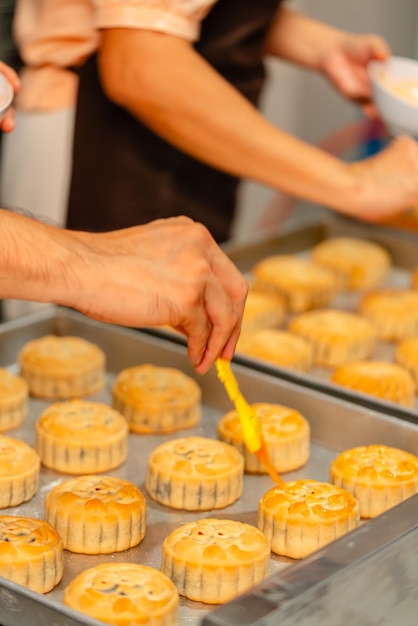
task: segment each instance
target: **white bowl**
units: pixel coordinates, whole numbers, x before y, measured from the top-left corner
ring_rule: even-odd
[[[14,96],[14,90],[12,86],[3,74],[0,74],[0,121],[2,120],[6,113],[8,109],[12,103]]]
[[[418,137],[418,98],[414,101],[405,95],[401,95],[393,90],[397,82],[414,84],[413,90],[415,95],[415,81],[418,93],[418,61],[413,59],[393,56],[384,62],[375,61],[369,62],[368,71],[372,85],[373,101],[379,113],[389,132],[393,135],[405,134]]]

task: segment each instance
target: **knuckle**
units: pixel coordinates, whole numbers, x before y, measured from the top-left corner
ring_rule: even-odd
[[[194,224],[193,220],[189,217],[184,215],[180,215],[170,218],[170,219],[178,223],[179,224],[190,225]]]
[[[240,283],[238,287],[239,293],[239,295],[242,300],[246,300],[249,290],[249,285],[246,279],[242,276],[241,277]]]
[[[198,284],[193,284],[195,285],[191,286],[184,292],[182,302],[183,302],[184,310],[187,312],[192,312],[196,310],[196,308],[200,307],[202,302],[202,295],[203,291]]]
[[[192,222],[191,227],[195,240],[203,245],[208,245],[211,240],[212,242],[212,237],[208,229],[202,223],[198,222]]]

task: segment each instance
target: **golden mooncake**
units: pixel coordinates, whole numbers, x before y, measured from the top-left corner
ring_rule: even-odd
[[[0,433],[18,427],[24,421],[27,416],[28,410],[28,400],[29,388],[27,382],[23,377],[15,375],[3,368],[0,368]]]
[[[115,562],[96,565],[84,571],[73,579],[64,592],[64,604],[101,622],[115,626],[177,626],[179,598],[176,587],[166,575],[157,569],[140,564]]]
[[[373,518],[415,494],[418,490],[418,457],[405,451],[383,445],[371,445],[358,447],[343,451],[330,465],[330,479],[332,483],[349,491],[359,501],[361,518]]]
[[[381,285],[387,277],[391,264],[391,257],[384,247],[376,243],[352,237],[334,237],[325,240],[316,245],[312,251],[312,259],[317,263],[333,272],[336,276],[342,288],[351,291],[367,290]]]
[[[76,400],[51,404],[41,415],[36,422],[36,449],[40,456],[42,464],[59,472],[73,474],[88,474],[105,471],[119,466],[126,460],[127,454],[128,425],[126,419],[118,412],[105,404]]]
[[[168,433],[191,427],[197,424],[201,417],[201,390],[196,381],[179,370],[174,368],[159,367],[149,364],[145,364],[125,369],[117,376],[112,389],[112,406],[126,417],[131,431],[141,433]]]
[[[269,575],[270,554],[270,545],[264,535],[254,526],[237,521],[209,518],[187,523],[173,531],[163,542],[161,570],[172,579],[178,590],[179,594],[193,601],[215,604],[226,602],[260,582]]]
[[[50,399],[63,399],[74,398],[88,395],[100,390],[104,387],[106,375],[105,369],[106,361],[104,352],[96,345],[80,337],[66,336],[62,337],[49,335],[28,342],[19,353],[18,360],[21,374],[28,382],[30,394],[36,397]]]
[[[333,367],[368,357],[374,349],[376,336],[374,327],[372,323],[358,314],[339,310],[326,309],[303,313],[293,318],[289,324],[289,331],[310,342],[313,349],[313,359],[315,364],[322,367]]]
[[[252,272],[256,287],[276,292],[285,297],[287,307],[291,313],[297,313],[329,305],[337,291],[337,280],[332,272],[310,260],[294,255],[278,255],[264,258],[254,266]]]
[[[297,411],[289,407],[268,403],[256,403],[251,406],[260,421],[263,439],[267,448],[271,462],[278,473],[285,473],[302,467],[308,461],[310,448],[310,427],[308,421]],[[266,473],[266,469],[255,454],[249,451],[244,441],[240,419],[236,410],[231,410],[222,417],[217,426],[218,435],[220,439],[236,447],[243,456],[245,471],[249,473]]]
[[[413,407],[415,399],[415,385],[411,374],[403,367],[394,363],[381,361],[371,360],[369,361],[360,361],[347,364],[336,368],[332,374],[331,379],[336,384],[386,400],[400,404],[407,407]]]
[[[413,289],[418,289],[418,268],[417,268],[412,272],[411,285]]]
[[[64,568],[63,557],[63,548],[62,541],[58,533],[45,521],[28,517],[4,515],[0,517],[0,575],[17,583],[25,586],[39,593],[46,593],[55,587],[61,580]]]
[[[393,289],[383,289],[366,294],[360,303],[359,308],[359,312],[374,324],[379,339],[387,341],[397,341],[409,337],[418,336],[418,291],[392,288]]]
[[[402,340],[397,346],[395,353],[395,361],[402,367],[409,371],[414,381],[415,387],[415,392],[418,392],[418,336]]]
[[[302,558],[308,555],[356,528],[359,522],[359,503],[349,492],[334,485],[313,480],[305,479],[285,483],[283,487],[276,486],[263,495],[259,502],[258,511],[258,527],[271,543],[271,548],[274,553],[296,559]]]
[[[274,328],[280,326],[284,319],[286,311],[286,303],[284,297],[279,294],[268,291],[267,292],[250,285],[245,305],[242,323],[242,332],[247,332],[267,328]]]
[[[30,500],[37,491],[39,482],[40,461],[39,456],[36,451],[24,442],[16,439],[0,435],[0,508],[5,508],[19,505],[23,502]]]
[[[236,350],[239,354],[263,360],[278,366],[282,366],[290,369],[305,372],[309,371],[312,365],[313,359],[313,349],[309,342],[302,338],[296,336],[288,331],[275,329],[263,329],[256,331],[242,333],[238,341]]]
[[[241,454],[232,446],[223,442],[203,437],[192,436],[168,441],[160,445],[151,452],[148,458],[148,466],[146,478],[146,487],[149,494],[157,502],[175,509],[182,509],[194,511],[217,509],[225,507],[232,503],[241,496],[243,485],[244,460]]]
[[[87,554],[103,554],[124,551],[140,543],[145,536],[146,522],[146,501],[140,490],[129,481],[113,477],[88,475],[67,480],[53,488],[47,495],[45,502],[45,520],[56,529],[62,538],[65,549],[73,552]]]

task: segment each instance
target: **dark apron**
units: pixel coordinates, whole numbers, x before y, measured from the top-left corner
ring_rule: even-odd
[[[98,231],[118,229],[176,215],[186,215],[205,224],[219,243],[229,238],[236,202],[238,179],[192,158],[161,139],[124,109],[111,102],[104,94],[99,81],[96,54],[78,70],[80,78],[76,115],[73,155],[73,167],[68,210],[67,226],[72,229]],[[202,23],[201,37],[195,45],[196,50],[227,80],[256,106],[266,74],[263,61],[263,47],[266,35],[281,0],[219,0]]]

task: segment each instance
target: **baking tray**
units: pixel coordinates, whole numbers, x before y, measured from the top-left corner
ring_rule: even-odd
[[[327,238],[339,236],[350,236],[365,239],[382,245],[391,255],[393,265],[384,286],[410,287],[412,270],[418,266],[418,234],[378,225],[372,225],[336,216],[311,219],[307,218],[278,234],[267,237],[255,237],[239,242],[230,241],[223,246],[224,251],[244,274],[249,275],[253,266],[263,258],[277,254],[296,254],[307,257],[314,246]],[[406,408],[395,403],[381,399],[337,385],[330,380],[331,369],[314,367],[308,373],[300,372],[246,355],[237,353],[234,359],[239,363],[244,364],[268,373],[274,373],[287,380],[317,389],[376,410],[414,421],[418,421],[418,394],[413,408]],[[346,293],[337,295],[328,307],[355,312],[361,296],[358,294]],[[394,358],[395,344],[382,341],[378,341],[371,357],[392,362]],[[289,317],[281,327],[286,328]]]
[[[73,554],[65,551],[65,568],[63,581],[50,593],[41,595],[0,577],[0,625],[5,626],[97,626],[101,623],[62,605],[63,590],[73,577],[86,568],[105,561],[139,562],[159,568],[161,560],[161,544],[164,537],[181,524],[202,517],[238,519],[255,525],[258,498],[273,485],[267,476],[245,476],[243,496],[235,504],[215,512],[194,513],[173,510],[158,504],[147,496],[144,484],[147,455],[150,449],[169,438],[195,434],[216,437],[216,419],[232,407],[212,368],[205,376],[196,376],[189,362],[185,347],[165,338],[96,322],[70,310],[53,307],[0,326],[0,365],[16,371],[16,354],[28,340],[48,334],[81,336],[100,345],[107,355],[108,377],[106,390],[89,398],[96,401],[109,401],[111,384],[116,373],[126,367],[147,362],[181,369],[198,380],[202,390],[203,418],[200,426],[171,435],[150,436],[130,435],[128,459],[122,466],[108,474],[131,480],[142,490],[147,499],[147,532],[142,544],[125,552],[98,556]],[[304,610],[306,594],[321,585],[321,590],[314,602],[321,600],[321,607],[333,601],[332,589],[346,579],[346,593],[358,592],[358,575],[366,576],[369,567],[377,567],[377,561],[393,549],[398,560],[402,558],[402,575],[395,579],[397,595],[390,597],[390,609],[397,612],[402,607],[405,584],[418,575],[418,558],[404,571],[413,551],[409,545],[409,537],[413,536],[417,547],[418,495],[384,514],[363,524],[353,532],[302,561],[271,555],[271,577],[235,601],[216,607],[180,599],[180,626],[249,624],[272,625],[293,606],[294,610]],[[302,469],[285,475],[288,480],[307,477],[327,481],[329,462],[339,451],[356,445],[378,443],[396,446],[418,455],[418,426],[410,422],[394,418],[267,374],[236,364],[234,368],[241,387],[249,401],[277,402],[296,408],[310,421],[312,436],[310,462]],[[3,509],[4,514],[27,515],[42,518],[45,494],[58,482],[68,477],[43,468],[38,492],[32,500],[17,507]],[[49,403],[31,398],[28,420],[19,428],[9,431],[8,435],[26,440],[31,445],[34,441],[34,420]],[[375,588],[387,605],[388,600],[380,582]],[[319,626],[323,621],[310,622]],[[333,626],[341,623],[333,619]]]

